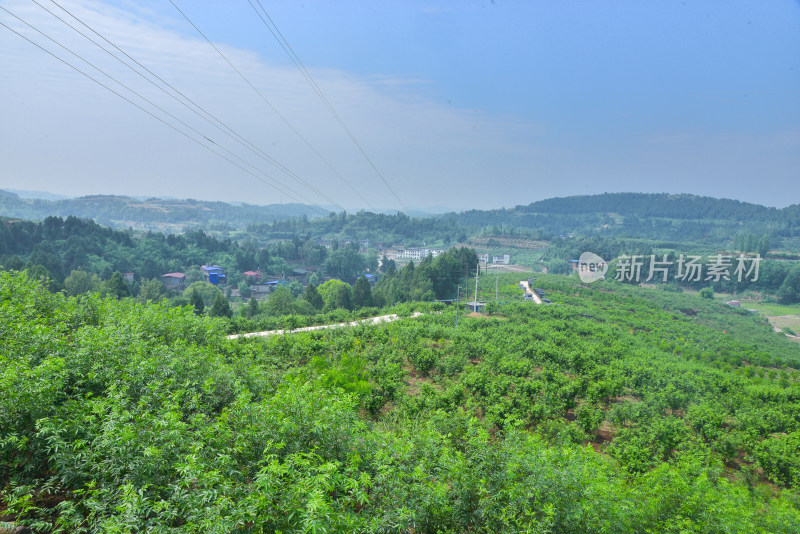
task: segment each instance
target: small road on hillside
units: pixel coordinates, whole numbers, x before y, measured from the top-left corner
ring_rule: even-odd
[[[532,294],[533,299],[536,304],[542,304],[543,302],[537,293],[533,291],[529,284],[528,280],[520,281],[520,286],[528,293]]]
[[[311,331],[347,327],[353,327],[363,325],[372,325],[394,321],[402,318],[396,314],[385,315],[369,318],[357,321],[325,325],[310,326],[287,330],[284,329],[228,335],[226,339],[233,339],[255,337],[266,337],[289,334],[306,331]],[[526,292],[532,294],[535,304],[543,304],[542,300],[530,286],[527,280],[522,280],[520,285]],[[421,312],[415,312],[409,317],[414,318],[423,315]]]
[[[276,330],[229,335],[228,334],[227,339],[233,339],[255,337],[267,337],[295,333],[299,332],[321,330],[345,327],[353,327],[363,325],[372,325],[394,321],[402,318],[396,314],[389,315],[379,316],[351,322],[304,327],[288,330]],[[422,312],[415,312],[409,317],[413,318],[421,316]]]

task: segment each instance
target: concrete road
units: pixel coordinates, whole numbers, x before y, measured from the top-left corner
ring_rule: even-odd
[[[520,286],[527,292],[532,294],[534,302],[537,304],[541,304],[543,303],[541,299],[538,295],[530,286],[527,280],[520,281]]]
[[[229,335],[226,339],[237,339],[243,337],[269,337],[275,335],[281,335],[294,333],[298,332],[320,330],[345,327],[351,327],[369,324],[378,324],[386,322],[391,322],[401,318],[396,314],[379,316],[351,322],[326,325],[321,325],[305,327],[289,330],[276,330]],[[419,312],[415,312],[409,317],[414,318],[423,315]]]

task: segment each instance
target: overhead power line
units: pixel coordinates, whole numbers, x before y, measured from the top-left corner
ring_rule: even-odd
[[[271,181],[276,182],[272,176],[254,166],[248,162],[217,143],[207,136],[173,115],[126,85],[70,49],[31,25],[6,9],[0,6],[0,9],[6,12],[82,61],[119,85],[171,118],[196,134],[202,137],[207,141],[215,145],[221,150],[263,175]],[[286,191],[281,187],[268,182],[249,171],[248,172],[270,187],[283,194],[286,194],[297,201],[315,209],[320,213],[324,215],[329,212],[308,199],[299,193]],[[215,150],[211,151],[219,155]],[[75,69],[83,74],[81,70]],[[116,91],[112,91],[116,94],[119,95]],[[227,158],[223,158],[229,161],[231,161]]]
[[[173,6],[184,18],[209,44],[250,87],[260,98],[314,153],[322,161],[341,178],[344,179],[335,169],[309,141],[286,119],[261,92],[219,49],[192,21],[175,3],[173,0],[168,0]],[[350,186],[355,192],[365,203],[369,204],[367,200],[354,188]]]
[[[32,0],[34,3],[77,33],[121,63],[155,87],[185,107],[190,111],[250,151],[325,200],[330,204],[344,211],[344,206],[335,201],[263,151],[194,101],[98,32],[78,17],[53,0],[50,1],[67,14],[149,74],[164,85],[158,84],[139,70],[97,42],[45,7],[36,0]],[[164,86],[172,90],[175,94],[166,90]]]
[[[248,0],[251,6],[278,43],[331,113],[350,139],[403,209],[407,211],[403,202],[371,159],[332,105],[294,51],[291,46],[279,30],[259,0],[256,1],[266,17],[269,21],[269,23],[263,18],[251,0]]]
[[[268,182],[258,175],[184,131],[155,114],[111,87],[50,51],[4,23],[0,21],[1,25],[10,31],[72,69],[154,118],[160,122],[237,167],[280,193],[285,194],[300,203],[306,205],[325,216],[328,211],[312,203],[298,194],[294,194]],[[37,29],[0,5],[2,10],[14,17],[63,48],[118,84],[179,122],[221,149],[226,150],[205,135],[190,127],[161,108],[145,98],[66,47]],[[238,156],[233,156],[241,160]]]

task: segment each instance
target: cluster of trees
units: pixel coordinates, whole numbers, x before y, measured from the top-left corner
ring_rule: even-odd
[[[7,269],[29,271],[34,277],[48,281],[52,290],[62,290],[72,296],[94,292],[119,298],[133,297],[142,302],[154,302],[168,296],[174,306],[191,304],[197,312],[230,317],[233,312],[222,291],[203,281],[199,266],[202,262],[221,265],[228,273],[229,285],[238,285],[245,299],[250,297],[243,271],[259,268],[278,276],[291,274],[293,268],[289,263],[317,268],[319,273],[335,279],[320,285],[315,273],[306,289],[296,281],[278,289],[263,306],[253,300],[239,313],[251,319],[260,316],[272,317],[289,314],[313,315],[339,309],[348,311],[374,307],[379,308],[401,302],[453,297],[460,278],[470,276],[478,262],[474,251],[455,249],[435,258],[425,258],[416,268],[412,262],[398,272],[392,261],[384,260],[383,276],[375,291],[362,275],[365,271],[378,274],[378,259],[375,250],[363,255],[354,243],[341,248],[335,245],[329,250],[310,237],[299,237],[273,242],[266,247],[260,247],[250,240],[240,243],[217,239],[200,230],[179,235],[152,233],[136,234],[104,228],[93,222],[72,217],[49,217],[42,222],[8,221],[0,225],[0,264]],[[181,295],[167,294],[160,280],[161,273],[174,271],[186,272],[190,287]],[[132,284],[125,281],[120,272],[134,272],[137,279]]]
[[[135,297],[143,286],[167,272],[185,272],[190,282],[201,280],[200,264],[214,264],[222,266],[228,274],[228,284],[244,286],[247,282],[242,273],[260,268],[265,272],[281,277],[293,274],[293,264],[319,268],[327,275],[352,281],[366,269],[377,270],[377,254],[365,255],[352,246],[330,252],[311,238],[301,239],[294,235],[292,239],[270,243],[268,247],[259,247],[251,241],[237,243],[227,239],[217,239],[200,230],[168,235],[150,232],[139,234],[105,228],[91,221],[70,216],[65,219],[50,216],[41,222],[5,220],[0,224],[0,265],[8,269],[35,271],[38,277],[50,279],[53,290],[67,289],[70,294],[104,290],[115,272],[133,272],[136,280],[127,291]]]
[[[65,219],[50,216],[41,222],[7,220],[0,222],[0,265],[10,269],[36,269],[39,275],[51,279],[54,289],[63,289],[67,279],[71,277],[69,291],[73,295],[78,287],[96,290],[109,281],[115,271],[135,273],[136,282],[129,288],[133,295],[137,295],[141,285],[168,272],[186,272],[190,282],[201,280],[200,264],[214,264],[223,267],[227,274],[229,284],[242,286],[248,283],[242,272],[258,269],[278,277],[290,276],[297,266],[315,268],[325,275],[353,282],[366,271],[376,272],[378,264],[377,251],[362,255],[355,244],[340,249],[337,245],[330,252],[315,239],[294,235],[289,239],[272,242],[262,248],[249,239],[239,243],[226,239],[217,239],[200,230],[168,235],[150,232],[137,234],[102,227],[91,221],[70,216]]]
[[[308,209],[296,206],[280,207],[234,206],[219,202],[181,201],[154,199],[140,201],[128,198],[96,196],[55,202],[41,200],[23,201],[13,194],[0,191],[0,214],[26,218],[75,215],[94,218],[111,227],[121,219],[142,222],[155,221],[203,225],[207,228],[219,228],[223,235],[243,237],[235,228],[248,224],[244,239],[252,238],[263,244],[281,240],[317,241],[321,239],[368,239],[373,242],[409,244],[423,242],[445,245],[466,242],[468,236],[490,227],[502,234],[524,232],[546,241],[567,234],[692,242],[751,251],[761,251],[800,236],[800,204],[778,209],[732,200],[686,195],[620,193],[548,199],[509,209],[475,210],[430,217],[410,217],[402,213],[382,214],[360,211],[354,214],[332,213],[325,217],[309,218]],[[309,262],[322,261],[310,252]]]
[[[217,263],[230,269],[232,273],[238,272],[241,263],[253,268],[249,261],[253,259],[251,251],[229,240],[217,240],[199,229],[179,235],[155,233],[134,234],[129,231],[120,231],[102,227],[91,221],[70,216],[65,219],[51,216],[40,222],[5,220],[0,225],[0,263],[7,268],[18,269],[25,267],[41,266],[56,284],[62,284],[72,271],[82,271],[99,276],[103,280],[109,280],[114,272],[134,272],[138,280],[148,280],[159,277],[166,272],[187,271],[193,265],[196,270],[195,277],[200,279],[199,265],[206,263]]]
[[[313,315],[330,312],[339,309],[349,311],[373,306],[371,295],[371,286],[363,276],[352,286],[337,279],[332,279],[323,283],[318,287],[312,282],[307,285],[301,294],[295,294],[290,286],[286,285],[278,286],[269,296],[266,302],[259,305],[255,299],[251,299],[247,307],[242,309],[242,315],[252,319],[262,315],[277,317],[288,315]]]
[[[740,232],[733,238],[733,250],[744,252],[758,253],[762,257],[766,257],[770,249],[770,240],[768,235],[763,235],[759,236],[751,232]]]
[[[612,284],[593,290],[563,278],[541,277],[537,283],[559,298],[559,306],[538,306],[521,302],[498,307],[498,316],[463,318],[456,329],[452,311],[370,327],[310,332],[281,337],[226,340],[222,335],[226,319],[195,315],[191,309],[92,296],[72,297],[52,293],[24,274],[0,273],[0,497],[3,520],[29,525],[36,532],[292,532],[667,532],[797,532],[800,527],[797,499],[800,440],[798,365],[800,349],[748,317],[696,297]],[[708,310],[739,334],[721,333],[720,324],[698,319]],[[751,329],[775,340],[753,347]],[[696,310],[695,316],[665,309],[667,303]]]
[[[242,315],[250,319],[265,315],[271,317],[294,314],[303,315],[312,315],[340,310],[352,311],[367,308],[378,309],[405,302],[455,298],[455,294],[459,281],[471,275],[479,262],[473,249],[457,248],[444,253],[435,258],[429,256],[416,265],[411,261],[398,271],[393,260],[383,259],[382,266],[383,273],[374,287],[365,276],[358,277],[352,285],[338,279],[331,279],[317,286],[313,280],[303,289],[297,285],[279,285],[270,295],[267,301],[260,305],[253,299],[242,310]]]
[[[325,217],[311,219],[304,217],[281,220],[268,224],[253,224],[247,227],[248,234],[268,239],[290,238],[295,235],[305,235],[318,239],[367,239],[373,242],[381,242],[387,245],[424,242],[448,245],[454,242],[464,242],[467,238],[467,229],[456,223],[452,217],[410,217],[404,213],[386,214],[367,212],[362,210],[354,214],[344,212],[332,213]]]
[[[383,305],[412,301],[430,301],[436,299],[443,300],[456,298],[458,285],[475,274],[478,261],[477,255],[473,249],[460,247],[451,249],[434,258],[430,255],[415,265],[411,261],[398,271],[393,261],[384,258],[382,267],[385,273],[378,281],[373,292],[373,300]]]

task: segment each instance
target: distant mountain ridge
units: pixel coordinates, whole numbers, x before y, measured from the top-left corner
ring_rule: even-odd
[[[550,198],[511,208],[454,212],[438,215],[422,215],[420,219],[445,219],[466,231],[489,227],[531,229],[548,238],[566,234],[695,241],[720,243],[729,240],[732,235],[743,232],[776,237],[776,243],[785,238],[800,240],[800,203],[779,209],[741,201],[686,194],[620,193]],[[275,204],[266,206],[189,199],[139,198],[109,195],[95,195],[61,200],[25,199],[14,193],[0,190],[0,215],[31,220],[40,220],[50,216],[87,218],[107,227],[179,232],[192,227],[242,229],[249,226],[302,217],[313,218],[319,214],[308,206],[297,204]]]
[[[34,190],[8,189],[3,192],[6,192],[18,195],[20,198],[29,199],[59,200],[74,198],[69,196],[51,193],[50,192]]]
[[[778,211],[778,209],[729,199],[679,194],[605,193],[603,194],[552,198],[532,203],[526,207],[532,212],[555,213],[579,213],[614,212],[623,215],[632,216],[700,219],[703,218],[729,218],[734,215],[761,215]]]
[[[722,242],[738,232],[746,232],[783,238],[795,238],[800,236],[800,203],[779,209],[740,201],[685,194],[649,193],[605,193],[603,194],[551,198],[512,208],[495,210],[475,210],[446,214],[460,225],[474,227],[510,227],[535,229],[545,234],[557,236],[562,234],[599,235],[667,240],[689,240],[701,242]]]
[[[174,230],[176,226],[195,226],[228,225],[241,228],[254,223],[266,223],[293,217],[307,216],[312,217],[318,215],[317,211],[301,204],[278,204],[260,206],[243,203],[236,205],[218,201],[204,201],[189,199],[136,198],[112,195],[94,195],[60,200],[28,199],[22,198],[16,193],[0,190],[0,215],[31,220],[40,220],[50,216],[66,217],[70,215],[93,220],[105,226],[118,228],[135,227],[155,228],[164,227]]]
[[[615,213],[626,216],[696,219],[717,219],[734,218],[738,220],[747,220],[755,218],[776,217],[782,214],[800,214],[800,203],[783,208],[775,208],[731,199],[683,194],[607,193],[603,194],[553,198],[532,203],[526,207],[530,212],[553,213],[594,213],[598,212]]]
[[[612,213],[624,216],[679,218],[683,219],[726,218],[749,219],[755,217],[774,216],[781,213],[800,213],[800,204],[795,204],[785,208],[775,208],[730,199],[684,194],[650,193],[604,193],[595,195],[584,195],[550,198],[512,208],[497,210],[469,210],[461,213],[497,213],[518,214],[546,213],[555,214],[575,214]]]

